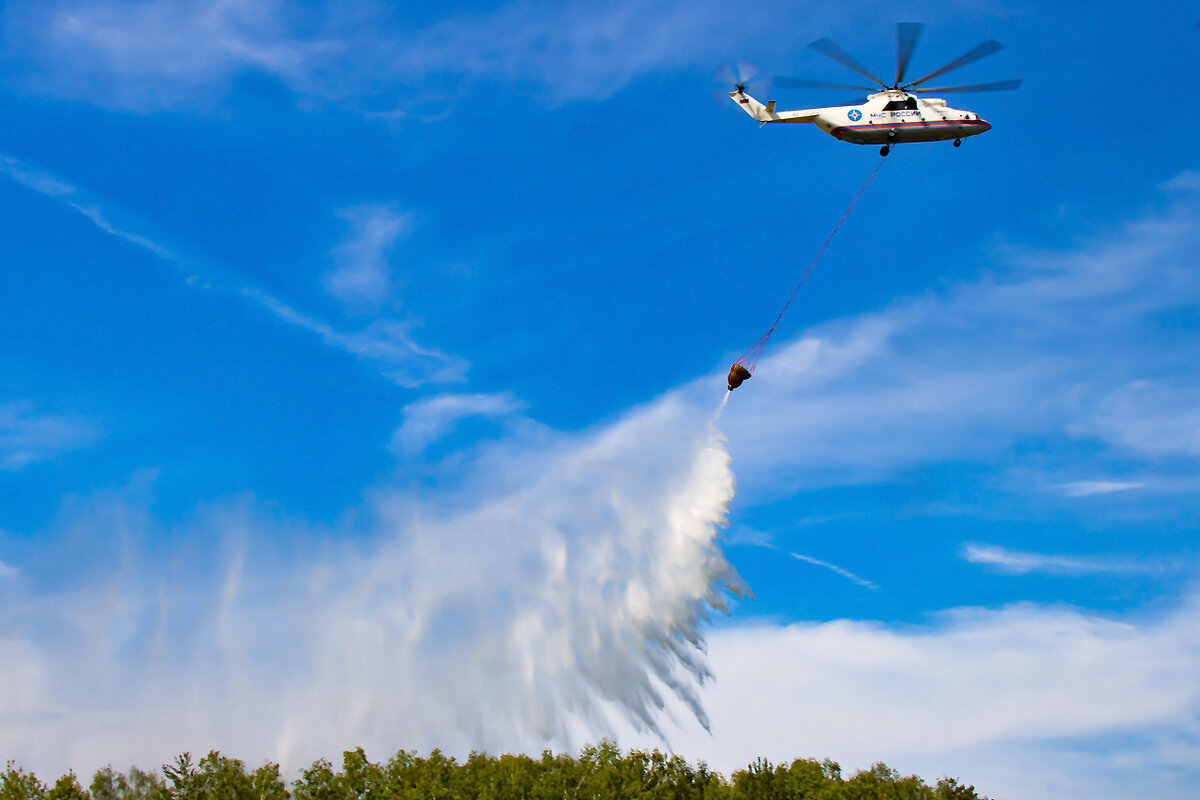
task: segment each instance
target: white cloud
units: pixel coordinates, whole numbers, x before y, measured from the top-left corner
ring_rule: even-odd
[[[902,299],[888,309],[822,325],[789,342],[775,341],[756,371],[754,380],[732,394],[728,422],[732,450],[746,484],[779,493],[806,487],[882,481],[924,465],[994,459],[1028,438],[1067,435],[1105,446],[1100,456],[1153,463],[1168,455],[1191,459],[1174,467],[1194,474],[1200,441],[1200,382],[1191,366],[1199,343],[1188,329],[1159,322],[1163,316],[1200,302],[1200,271],[1195,268],[1200,247],[1200,210],[1192,200],[1176,198],[1170,205],[1071,252],[1010,252],[1008,276],[958,286],[939,295]],[[1165,491],[1174,484],[1165,476],[1155,484]]]
[[[141,108],[194,103],[212,96],[236,71],[258,69],[296,85],[306,84],[307,76],[323,67],[347,48],[348,43],[303,36],[290,30],[290,25],[304,22],[282,2],[172,0],[102,3],[85,0],[30,7],[9,13],[9,27],[21,37],[10,37],[9,46],[42,63],[45,84],[64,94],[86,97],[92,93],[99,102],[124,107]]]
[[[1186,170],[1162,184],[1162,188],[1175,191],[1194,192],[1200,192],[1200,172],[1193,170]]]
[[[392,443],[393,447],[410,455],[418,453],[452,429],[459,420],[472,416],[482,416],[492,418],[506,416],[522,409],[525,405],[509,393],[492,394],[470,393],[466,394],[441,394],[419,400],[406,406],[404,410],[404,420],[393,436]]]
[[[1150,562],[1104,556],[1089,556],[1035,553],[1016,551],[997,546],[968,543],[963,548],[962,557],[969,562],[993,567],[1002,572],[1019,575],[1038,573],[1079,576],[1098,574],[1140,574],[1163,573],[1163,565]]]
[[[104,4],[83,0],[9,13],[10,48],[36,61],[42,71],[40,87],[47,91],[114,106],[141,110],[212,102],[227,92],[233,76],[249,70],[270,74],[307,100],[364,102],[378,113],[382,101],[396,105],[385,114],[407,115],[415,103],[439,116],[467,81],[523,81],[539,87],[549,102],[608,97],[648,72],[702,66],[707,70],[789,12],[787,4],[737,8],[712,2],[622,0],[599,5],[585,2],[547,3],[536,0],[515,0],[486,11],[449,14],[420,28],[393,23],[386,4],[365,1],[303,9],[280,2],[161,0]]]
[[[1200,456],[1200,386],[1191,382],[1191,376],[1185,373],[1175,380],[1137,380],[1111,390],[1092,419],[1076,428],[1119,445],[1146,453],[1195,457]],[[1180,385],[1180,380],[1189,382]]]
[[[27,400],[11,400],[0,404],[0,470],[17,470],[33,464],[49,460],[63,452],[89,446],[97,437],[97,432],[93,426],[73,415],[56,414],[38,411],[34,403]]]
[[[1062,484],[1057,487],[1064,495],[1071,497],[1085,497],[1122,492],[1145,488],[1145,484],[1141,482],[1092,480],[1093,481],[1076,481]]]
[[[369,307],[377,307],[391,298],[392,280],[390,259],[396,242],[412,232],[412,217],[389,205],[363,205],[342,210],[341,215],[353,227],[350,239],[338,247],[333,254],[338,268],[326,276],[326,286],[332,295],[344,301]]]
[[[75,194],[77,190],[72,186],[11,156],[2,156],[0,160],[0,167],[7,176],[18,183],[45,195],[52,197],[61,198]]]
[[[1196,759],[1200,713],[1200,689],[1193,678],[1200,666],[1200,602],[1194,597],[1160,618],[1118,619],[1076,610],[1020,605],[997,610],[959,609],[932,624],[892,629],[873,623],[850,621],[722,629],[710,635],[710,659],[717,679],[703,695],[712,715],[712,736],[685,725],[668,733],[676,750],[727,772],[761,755],[779,763],[798,757],[832,757],[848,769],[866,768],[877,760],[933,781],[945,774],[957,775],[994,797],[1189,798],[1200,775]]]
[[[707,68],[717,61],[715,54],[743,39],[770,13],[765,9],[731,8],[718,3],[672,2],[646,3],[639,0],[624,0],[599,5],[579,2],[548,4],[534,0],[516,0],[484,14],[468,14],[444,19],[407,42],[398,42],[397,53],[408,67],[438,73],[458,73],[492,79],[531,81],[547,88],[553,101],[609,97],[643,74],[702,64]]]

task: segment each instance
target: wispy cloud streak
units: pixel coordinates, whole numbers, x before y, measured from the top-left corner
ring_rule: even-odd
[[[869,589],[876,589],[877,587],[872,581],[862,578],[846,569],[825,561],[801,554],[790,552],[787,554],[795,559],[818,566],[822,567],[850,580],[859,585]]]
[[[377,307],[391,300],[392,282],[391,255],[397,242],[411,233],[413,226],[412,215],[404,213],[393,206],[372,204],[344,209],[340,214],[352,227],[351,237],[334,251],[337,269],[327,275],[325,280],[328,291],[337,298],[346,302],[371,308]]]
[[[494,418],[506,416],[524,408],[524,404],[509,393],[492,394],[471,393],[467,394],[441,394],[419,400],[405,407],[403,422],[394,434],[392,442],[394,447],[410,455],[416,454],[451,430],[457,422],[465,418],[476,416]]]
[[[198,0],[152,0],[130,4],[60,3],[10,16],[22,38],[10,45],[42,67],[33,85],[52,92],[125,108],[142,109],[203,104],[219,100],[237,74],[249,71],[268,73],[308,100],[360,103],[376,112],[409,115],[416,96],[421,115],[441,115],[465,86],[474,81],[526,82],[543,90],[538,94],[550,102],[609,97],[646,73],[703,65],[706,70],[769,23],[792,10],[784,3],[738,9],[716,2],[620,0],[600,5],[583,2],[545,3],[538,0],[513,0],[486,11],[453,13],[419,27],[389,24],[385,4],[365,1],[346,6],[300,8],[280,2],[202,2]]]
[[[418,345],[408,334],[409,325],[390,319],[379,319],[360,332],[340,331],[329,324],[305,314],[267,293],[249,287],[241,289],[241,294],[269,311],[278,319],[316,334],[322,342],[377,365],[388,378],[399,386],[413,388],[428,384],[439,384],[464,381],[469,362],[464,359]]]
[[[1072,576],[1083,576],[1101,574],[1162,574],[1166,572],[1165,566],[1158,562],[1106,556],[1089,556],[1054,554],[1045,554],[1012,550],[998,546],[969,543],[963,547],[962,558],[971,563],[992,567],[1007,574],[1024,575],[1037,573]]]
[[[36,463],[49,460],[63,452],[84,447],[92,443],[99,436],[93,426],[74,416],[39,412],[34,404],[27,400],[0,401],[0,470],[17,470]]]
[[[11,179],[30,189],[60,201],[85,217],[100,229],[149,253],[178,272],[189,286],[234,294],[253,300],[256,306],[268,310],[276,319],[315,333],[322,342],[371,364],[397,385],[408,388],[431,384],[460,382],[465,378],[469,363],[464,359],[419,345],[409,334],[410,323],[387,317],[378,318],[362,331],[347,332],[298,310],[270,294],[236,279],[220,280],[201,276],[204,271],[151,237],[110,222],[114,212],[98,199],[54,176],[12,157],[1,156],[0,170]],[[367,269],[381,269],[377,260],[383,256],[374,252],[359,255],[368,259]],[[355,291],[363,290],[361,272],[365,267],[360,263],[353,267],[361,273],[357,279],[345,278],[355,285]],[[391,236],[399,235],[398,222],[393,220]],[[376,241],[372,247],[380,247],[383,243]]]
[[[85,217],[102,230],[138,247],[175,266],[181,266],[181,259],[169,249],[149,237],[132,231],[111,221],[110,215],[105,213],[98,201],[80,189],[52,175],[10,156],[0,156],[0,170],[11,179],[28,188],[62,202]]]
[[[1144,488],[1145,484],[1141,482],[1091,480],[1093,481],[1078,481],[1062,484],[1057,487],[1064,495],[1071,497],[1088,497],[1129,491]]]

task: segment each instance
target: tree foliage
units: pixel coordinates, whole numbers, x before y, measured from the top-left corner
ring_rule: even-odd
[[[972,787],[947,776],[930,787],[918,776],[904,776],[880,762],[845,779],[840,766],[831,760],[796,759],[789,764],[774,765],[761,758],[726,778],[702,762],[694,766],[678,755],[633,750],[623,753],[614,743],[606,741],[582,749],[577,757],[545,751],[540,758],[508,754],[497,756],[474,752],[461,761],[436,749],[424,757],[403,749],[383,763],[371,762],[361,748],[344,752],[340,771],[323,758],[302,771],[289,788],[277,764],[269,763],[250,771],[242,761],[213,751],[195,763],[190,753],[183,753],[155,774],[132,768],[125,774],[106,767],[96,772],[88,790],[84,790],[73,772],[64,775],[50,788],[9,761],[0,781],[0,800],[985,800]]]
[[[2,781],[0,781],[0,800],[43,800],[46,794],[46,790],[44,786],[34,775],[16,767],[13,762],[9,761],[6,766]]]

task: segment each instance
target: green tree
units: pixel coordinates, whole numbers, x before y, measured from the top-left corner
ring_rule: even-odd
[[[131,767],[128,775],[113,771],[110,765],[97,771],[94,776],[90,788],[92,800],[171,800],[171,794],[164,781],[152,773],[143,772],[135,767]]]
[[[251,778],[253,797],[257,800],[289,800],[290,796],[285,782],[280,775],[280,768],[278,764],[273,762],[268,762],[255,770]]]
[[[186,752],[177,757],[173,763],[164,765],[162,769],[168,783],[171,797],[175,800],[287,800],[288,796],[286,785],[280,777],[278,765],[271,763],[265,764],[253,773],[248,773],[242,761],[225,757],[217,751],[212,751],[197,764],[193,764],[191,754]]]
[[[770,761],[760,757],[747,766],[745,770],[736,771],[733,776],[733,797],[739,800],[786,800],[787,796],[785,782],[777,773]]]
[[[540,760],[536,762],[534,794],[531,796],[536,800],[573,800],[579,796],[582,769],[575,759],[565,754],[555,755],[551,750],[544,750]]]
[[[199,763],[199,774],[201,786],[200,800],[256,800],[251,776],[246,772],[244,762],[238,759],[227,758],[216,751],[212,751]]]
[[[474,751],[462,763],[435,748],[426,758],[402,749],[383,765],[369,761],[361,747],[344,752],[340,772],[323,758],[301,773],[290,792],[277,764],[269,762],[250,773],[243,762],[212,751],[197,763],[186,752],[162,767],[161,777],[131,767],[127,775],[106,767],[96,772],[88,793],[72,772],[62,776],[50,789],[10,761],[0,776],[0,800],[354,800],[986,800],[971,787],[946,776],[932,788],[916,776],[902,776],[881,762],[844,780],[840,766],[831,760],[795,759],[789,764],[774,764],[760,757],[727,780],[702,762],[694,767],[680,756],[636,749],[623,753],[613,741],[603,740],[581,749],[577,757],[545,750],[539,760],[525,755],[492,756]]]
[[[439,749],[435,748],[426,759],[417,758],[413,775],[413,786],[418,796],[430,800],[467,800],[457,789],[455,779],[458,767],[456,759],[452,756],[447,756]]]
[[[969,786],[960,785],[956,778],[944,777],[938,781],[932,796],[938,800],[987,800],[976,793],[973,785]]]
[[[88,794],[80,785],[74,772],[70,772],[60,777],[46,795],[47,800],[91,800]]]
[[[302,771],[300,778],[293,783],[293,796],[298,800],[339,800],[334,772],[330,763],[324,759],[319,759],[310,767]]]
[[[776,768],[776,780],[780,784],[783,796],[800,800],[834,800],[842,796],[844,790],[840,766],[829,759],[819,762],[814,759],[798,759],[785,767],[781,765]]]
[[[526,800],[534,796],[534,787],[537,782],[536,767],[533,761],[526,756],[505,755],[498,757],[492,757],[484,753],[473,751],[461,766],[457,790],[464,795],[479,800]]]
[[[31,773],[27,773],[22,769],[15,767],[14,762],[8,761],[5,771],[0,779],[0,800],[44,800],[46,793],[46,787]]]
[[[383,769],[377,764],[370,762],[361,747],[355,750],[343,752],[343,771],[334,776],[334,789],[338,796],[344,800],[374,800],[385,797],[387,793],[387,777]]]
[[[176,757],[174,763],[163,765],[162,770],[170,787],[171,795],[176,798],[193,798],[198,796],[198,770],[192,762],[192,758],[190,752],[185,752]]]
[[[706,762],[700,762],[690,775],[690,790],[680,795],[691,800],[732,800],[733,794],[733,787],[724,777],[721,773],[710,771]]]
[[[879,761],[869,769],[858,772],[845,784],[845,797],[849,800],[921,800],[930,796],[928,788],[917,776],[902,777],[895,771]]]

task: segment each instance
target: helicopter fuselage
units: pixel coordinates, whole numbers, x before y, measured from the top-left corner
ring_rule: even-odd
[[[776,111],[774,101],[763,104],[740,89],[729,94],[748,114],[760,122],[790,124],[811,123],[835,138],[852,144],[871,145],[886,145],[898,143],[958,140],[985,132],[992,126],[972,112],[949,107],[943,99],[919,97],[897,90],[889,90],[869,95],[864,104],[807,109]]]

